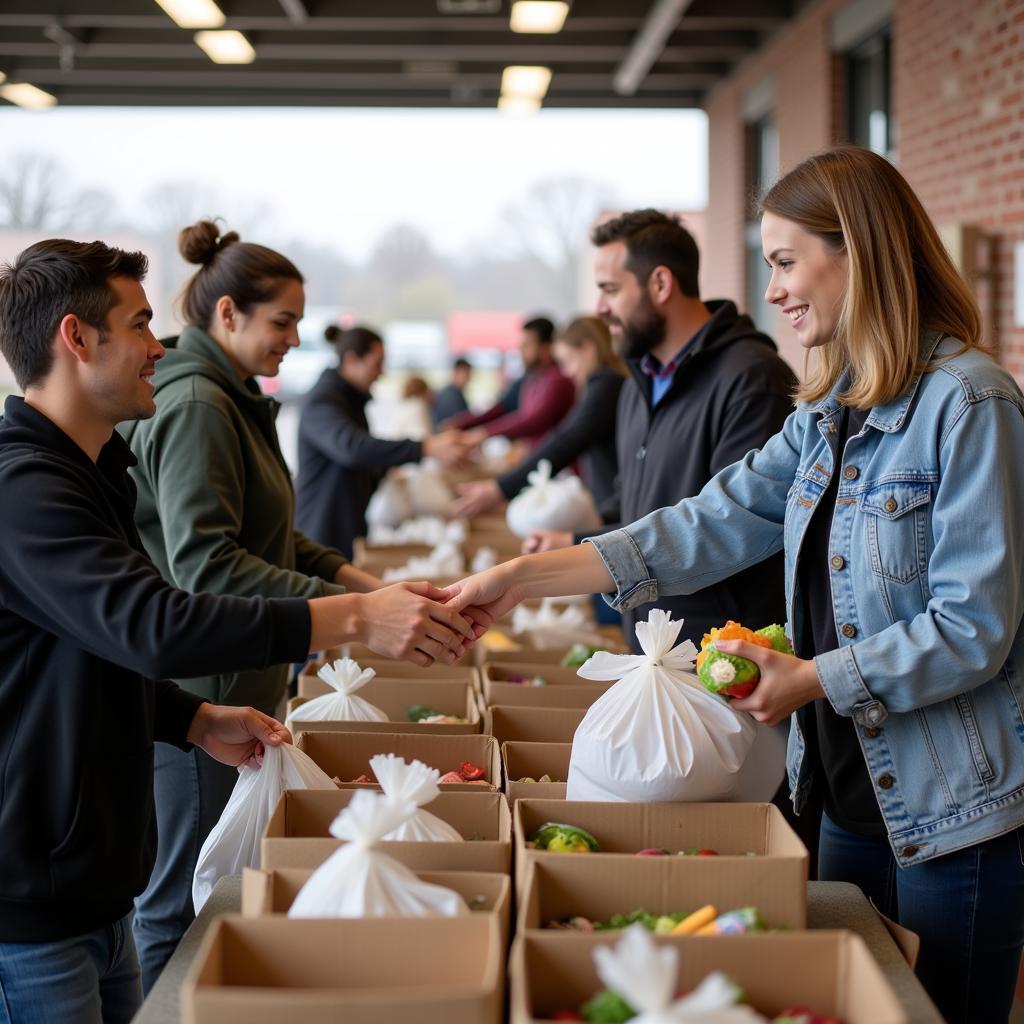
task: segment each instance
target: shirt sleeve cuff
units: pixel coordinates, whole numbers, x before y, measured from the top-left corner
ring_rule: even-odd
[[[635,541],[627,531],[622,529],[594,537],[586,538],[585,542],[593,545],[597,551],[616,586],[615,593],[603,595],[606,601],[614,610],[625,611],[642,604],[654,602],[658,596],[657,580],[653,578]]]
[[[854,645],[845,645],[835,650],[816,656],[813,662],[826,697],[839,715],[852,718],[860,725],[876,727],[884,721],[888,713],[885,705],[870,693],[858,669],[854,655]]]
[[[186,752],[193,746],[188,743],[186,738],[193,719],[199,707],[208,701],[181,688],[169,681],[157,681],[157,692],[154,737],[157,741],[169,743]]]

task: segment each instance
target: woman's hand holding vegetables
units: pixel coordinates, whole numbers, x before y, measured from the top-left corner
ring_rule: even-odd
[[[740,640],[716,641],[715,647],[725,653],[745,658],[756,663],[760,670],[760,679],[750,696],[729,701],[734,710],[750,713],[754,719],[770,726],[777,725],[795,711],[816,699],[825,697],[813,660],[802,659]]]

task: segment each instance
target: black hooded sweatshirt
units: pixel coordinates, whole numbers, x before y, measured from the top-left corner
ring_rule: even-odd
[[[168,675],[186,677],[302,659],[308,652],[310,621],[306,600],[226,597],[183,592],[168,585],[145,554],[133,521],[135,490],[126,470],[136,460],[116,432],[95,462],[49,419],[20,398],[9,397],[0,427],[0,942],[43,942],[84,933],[123,917],[147,884],[154,860],[156,835],[152,786],[154,739],[188,748],[185,735],[202,700],[159,678]]]
[[[718,472],[777,434],[793,407],[794,374],[777,353],[775,344],[729,301],[707,301],[711,319],[698,331],[678,361],[669,390],[653,408],[651,380],[640,368],[640,360],[629,360],[631,376],[620,393],[616,429],[619,474],[615,495],[601,508],[605,529],[577,535],[578,539],[632,523],[653,511],[695,495]],[[783,556],[779,554],[692,595],[665,597],[623,614],[623,630],[636,651],[635,622],[645,620],[654,607],[685,620],[678,640],[690,639],[699,646],[703,633],[731,618],[753,629],[785,620]]]

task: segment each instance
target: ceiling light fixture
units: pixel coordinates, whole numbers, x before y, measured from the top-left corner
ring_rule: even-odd
[[[561,30],[569,11],[569,3],[565,0],[513,0],[510,16],[510,29],[518,33],[556,33]]]
[[[200,31],[195,34],[194,41],[207,55],[214,62],[220,64],[249,64],[255,60],[255,51],[243,34],[235,30],[223,30],[219,31]]]
[[[528,114],[538,112],[541,107],[540,99],[522,96],[515,96],[503,95],[498,99],[497,109],[503,113],[518,114]]]
[[[542,66],[505,66],[501,81],[501,93],[505,96],[530,97],[540,100],[544,97],[550,85],[552,73],[550,68]]]
[[[156,0],[157,3],[179,27],[189,29],[202,29],[217,28],[224,24],[226,17],[213,0]]]
[[[16,105],[29,109],[46,109],[55,106],[58,102],[56,97],[28,83],[7,83],[0,85],[0,97]],[[0,74],[0,83],[5,79]]]

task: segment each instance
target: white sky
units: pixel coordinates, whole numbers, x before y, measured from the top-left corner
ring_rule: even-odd
[[[116,193],[127,219],[145,221],[142,197],[159,182],[197,180],[241,202],[273,206],[275,234],[330,244],[349,257],[362,256],[386,227],[404,221],[422,228],[442,252],[454,253],[496,224],[501,207],[522,195],[533,181],[550,176],[579,175],[609,182],[624,207],[652,206],[696,210],[706,206],[706,118],[702,111],[545,111],[524,118],[482,111],[344,109],[232,109],[60,108],[42,113],[0,108],[0,168],[12,154],[27,150],[45,153],[62,162],[71,176],[69,188],[98,187]]]

